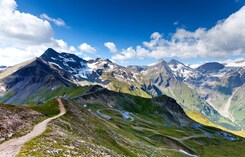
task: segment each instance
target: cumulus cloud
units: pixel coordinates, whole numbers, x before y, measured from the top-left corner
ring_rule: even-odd
[[[18,43],[19,45],[24,44],[37,44],[46,42],[50,42],[51,39],[53,35],[53,32],[49,22],[43,20],[38,18],[37,17],[27,13],[22,13],[17,10],[16,9],[17,5],[15,1],[13,0],[1,0],[0,5],[0,26],[1,24],[0,31],[0,40],[1,45],[7,46],[9,45],[16,44]]]
[[[40,15],[41,18],[48,21],[53,22],[55,25],[60,26],[66,26],[66,23],[61,19],[59,18],[55,19],[57,18],[53,18],[44,13]]]
[[[226,19],[217,22],[215,26],[210,29],[200,28],[194,31],[189,31],[182,28],[177,30],[171,37],[171,39],[165,39],[160,33],[156,32],[152,34],[149,42],[143,42],[143,46],[136,46],[136,48],[129,47],[129,48],[121,50],[120,52],[112,56],[112,60],[126,60],[130,59],[143,58],[153,58],[158,59],[166,57],[192,58],[200,57],[203,58],[223,58],[223,59],[236,56],[244,56],[245,52],[245,19],[244,21],[245,13],[245,6],[235,13],[231,15]]]
[[[93,47],[90,45],[86,43],[82,43],[79,47],[80,52],[83,53],[87,53],[96,54],[97,52],[97,50]]]
[[[12,65],[38,56],[42,54],[47,48],[52,47],[58,51],[62,51],[74,53],[78,53],[74,46],[69,46],[64,40],[60,39],[55,39],[53,35],[54,33],[50,23],[46,20],[37,17],[31,14],[18,11],[17,8],[17,4],[15,0],[1,0],[0,3],[0,47],[0,65]]]
[[[114,53],[118,52],[117,51],[116,45],[112,42],[108,42],[104,43],[104,46],[108,48],[110,52]]]

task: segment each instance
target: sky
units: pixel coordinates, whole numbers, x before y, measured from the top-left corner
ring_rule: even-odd
[[[49,46],[59,52],[73,53],[85,59],[107,58],[121,65],[146,65],[157,61],[161,59],[168,60],[173,58],[188,64],[198,64],[210,61],[226,61],[244,59],[245,55],[245,0],[140,0],[45,0],[0,0],[0,65],[12,65],[40,56]]]

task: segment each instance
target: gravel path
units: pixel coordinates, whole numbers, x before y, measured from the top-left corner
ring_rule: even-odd
[[[34,129],[29,133],[23,136],[16,138],[12,139],[1,144],[0,145],[0,157],[12,157],[16,156],[19,152],[22,146],[23,145],[27,142],[40,135],[46,130],[47,125],[50,121],[59,117],[65,114],[66,112],[66,111],[60,97],[56,100],[59,102],[59,106],[60,112],[58,115],[47,119],[34,126]]]

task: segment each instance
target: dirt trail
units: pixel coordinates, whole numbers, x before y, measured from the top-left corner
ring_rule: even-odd
[[[22,145],[36,137],[42,134],[46,129],[47,125],[50,121],[59,117],[65,114],[66,112],[66,111],[60,97],[56,100],[59,102],[59,106],[60,112],[58,115],[47,119],[34,126],[34,129],[29,133],[25,135],[18,138],[15,138],[5,142],[1,144],[0,145],[0,157],[12,157],[16,156],[19,152],[22,146]]]

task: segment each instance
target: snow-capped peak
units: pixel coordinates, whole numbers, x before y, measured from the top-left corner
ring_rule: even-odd
[[[192,73],[193,73],[193,69],[180,62],[176,60],[173,59],[169,61],[168,64],[171,69],[175,75],[175,76],[180,77],[182,78],[187,77]]]

